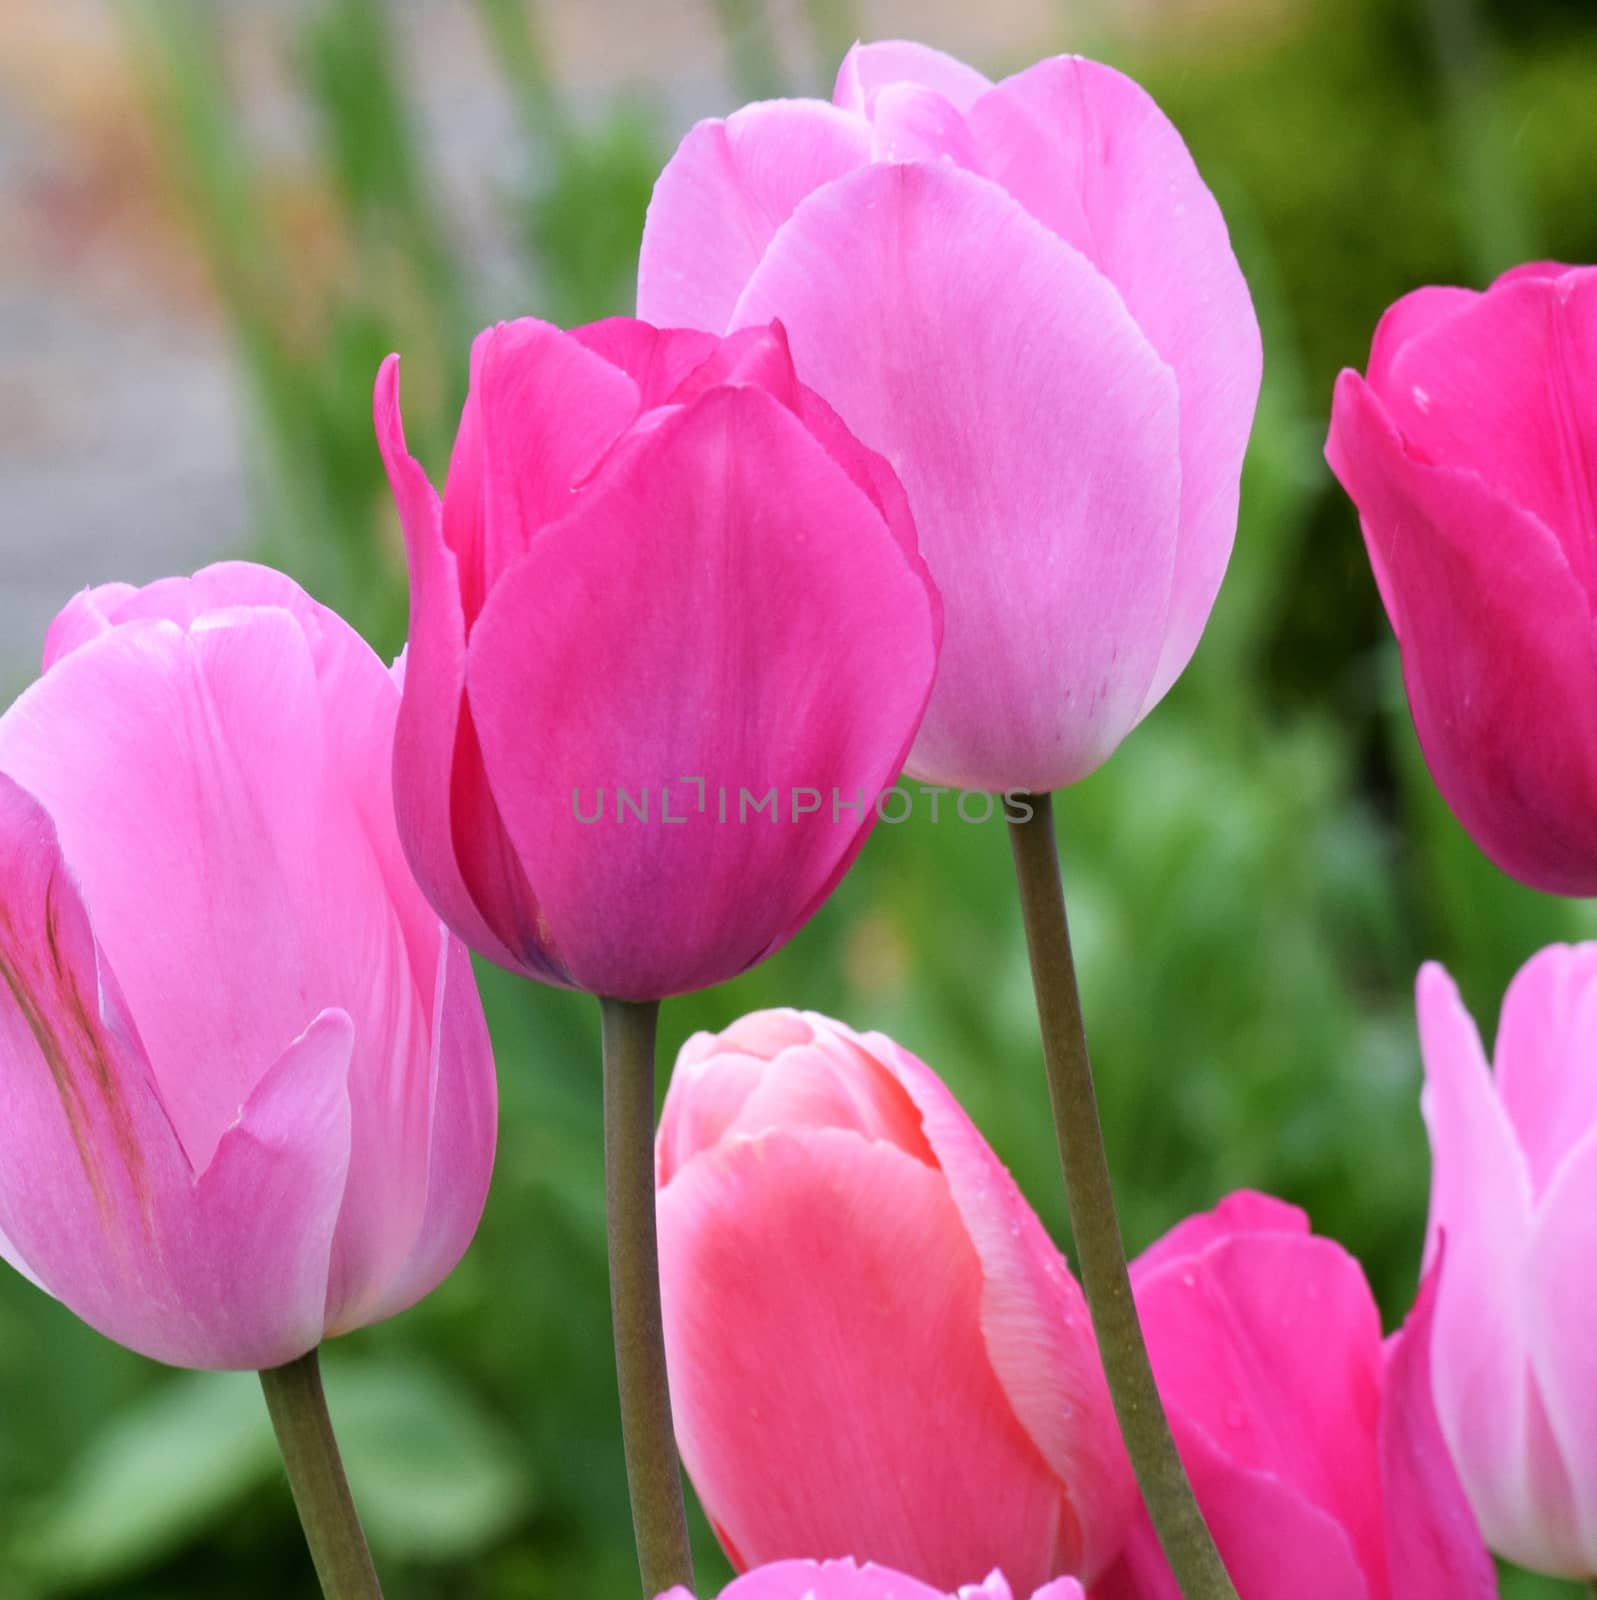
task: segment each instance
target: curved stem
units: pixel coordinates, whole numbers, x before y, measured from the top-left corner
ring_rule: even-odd
[[[663,1336],[657,1245],[654,1172],[654,1103],[655,1043],[658,1003],[600,999],[603,1038],[606,1193],[612,1314],[623,1438],[637,1549],[646,1600],[679,1584],[692,1588],[693,1574],[678,1456],[674,1438]]]
[[[381,1589],[350,1493],[329,1416],[320,1375],[318,1353],[316,1349],[286,1366],[260,1371],[260,1381],[317,1576],[326,1600],[381,1600]]]
[[[1102,1136],[1058,866],[1050,795],[1029,795],[1030,820],[1011,819],[1010,834],[1040,1025],[1050,1096],[1082,1279],[1108,1384],[1133,1470],[1161,1545],[1184,1600],[1236,1600],[1236,1594],[1193,1495],[1156,1388],[1131,1289]]]

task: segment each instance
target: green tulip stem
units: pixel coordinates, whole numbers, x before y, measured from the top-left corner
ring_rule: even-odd
[[[323,1389],[316,1349],[287,1365],[260,1371],[260,1382],[324,1600],[381,1600],[382,1592],[344,1472]]]
[[[658,1259],[654,1167],[656,1029],[659,1003],[601,999],[603,1052],[606,1194],[611,1300],[623,1441],[637,1550],[646,1600],[680,1584],[692,1589],[693,1573],[679,1462],[674,1437],[663,1333]]]
[[[1182,1466],[1156,1387],[1129,1280],[1100,1123],[1059,871],[1050,794],[1029,795],[1030,820],[1011,819],[1010,833],[1059,1151],[1083,1284],[1109,1388],[1131,1464],[1167,1561],[1185,1600],[1238,1600]]]

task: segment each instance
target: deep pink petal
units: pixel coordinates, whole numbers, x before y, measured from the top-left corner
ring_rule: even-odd
[[[1139,1278],[1137,1300],[1153,1366],[1166,1406],[1213,1442],[1236,1467],[1266,1473],[1327,1514],[1345,1533],[1377,1596],[1385,1593],[1384,1534],[1379,1486],[1373,1467],[1380,1399],[1381,1347],[1378,1313],[1359,1264],[1328,1239],[1278,1232],[1238,1235]]]
[[[469,691],[500,813],[529,871],[542,913],[539,941],[582,988],[634,998],[699,988],[739,972],[785,941],[838,881],[874,820],[873,799],[898,771],[932,679],[936,604],[875,509],[784,407],[756,388],[716,389],[663,422],[619,472],[606,472],[566,522],[547,532],[496,589],[470,644]],[[618,791],[650,795],[650,823],[619,815]],[[783,814],[739,814],[741,791],[758,801],[774,788]],[[822,796],[812,815],[792,815],[805,788]],[[598,791],[609,797],[603,818],[591,820]],[[662,788],[670,788],[671,822],[661,816]],[[607,623],[591,626],[601,596]]]
[[[686,377],[714,355],[719,345],[714,333],[685,328],[663,329],[631,317],[617,316],[570,330],[570,337],[627,374],[637,387],[639,408],[645,411],[666,403]]]
[[[1528,1171],[1492,1082],[1476,1028],[1446,972],[1431,963],[1419,974],[1417,1003],[1426,1085],[1422,1099],[1433,1163],[1427,1258],[1432,1261],[1444,1235],[1448,1266],[1437,1291],[1432,1342],[1433,1389],[1441,1424],[1473,1508],[1492,1549],[1511,1553],[1519,1532],[1536,1521],[1536,1506],[1551,1480],[1531,1477],[1537,1434],[1531,1412],[1524,1265],[1531,1237],[1531,1189]]]
[[[1187,1217],[1139,1255],[1131,1267],[1134,1283],[1179,1260],[1198,1257],[1212,1246],[1238,1235],[1277,1233],[1304,1236],[1310,1232],[1309,1218],[1302,1210],[1261,1192],[1242,1190],[1226,1195],[1213,1210]]]
[[[1593,624],[1589,600],[1552,533],[1527,512],[1505,501],[1471,472],[1427,465],[1411,456],[1377,400],[1359,376],[1346,371],[1338,381],[1327,458],[1356,506],[1403,656],[1405,678],[1417,731],[1432,773],[1453,811],[1478,843],[1505,871],[1547,891],[1573,894],[1597,892],[1597,697],[1593,697]]]
[[[1395,1600],[1496,1600],[1496,1574],[1452,1462],[1436,1414],[1432,1392],[1431,1349],[1436,1290],[1443,1263],[1439,1251],[1402,1331],[1389,1343],[1380,1427],[1380,1469],[1385,1508],[1391,1592]]]
[[[1202,1510],[1240,1600],[1383,1600],[1385,1590],[1372,1586],[1362,1570],[1345,1531],[1331,1517],[1281,1479],[1230,1460],[1218,1445],[1174,1418],[1178,1446]],[[1115,1568],[1091,1588],[1091,1600],[1180,1600],[1180,1594],[1145,1510],[1139,1516]]]
[[[745,1574],[722,1591],[721,1600],[948,1600],[944,1595],[913,1578],[872,1565],[858,1566],[851,1560],[818,1562],[806,1560],[780,1561]]]
[[[837,106],[860,113],[868,113],[881,89],[906,83],[934,91],[963,113],[992,85],[986,77],[956,58],[915,41],[889,40],[870,43],[856,43],[843,58],[835,84],[833,99]]]
[[[410,577],[410,624],[403,698],[395,731],[394,798],[399,830],[409,862],[433,906],[460,937],[499,965],[526,970],[507,942],[522,921],[530,895],[490,800],[473,729],[464,711],[466,630],[455,555],[444,542],[439,501],[418,462],[408,453],[399,411],[399,357],[390,355],[380,370],[373,403],[376,432],[404,534]]]
[[[1514,1547],[1520,1559],[1541,1568],[1584,1578],[1597,1571],[1597,1356],[1592,1333],[1597,1312],[1597,1276],[1593,1270],[1593,1231],[1597,1216],[1597,1132],[1589,1132],[1583,1142],[1567,1156],[1543,1198],[1536,1219],[1524,1287],[1528,1301],[1525,1311],[1535,1381],[1545,1402],[1547,1435],[1532,1442],[1532,1467],[1541,1482],[1566,1480],[1570,1497],[1563,1505],[1545,1498],[1537,1504],[1542,1528],[1528,1532]],[[1591,1057],[1580,1062],[1590,1075]]]
[[[863,118],[814,100],[783,100],[748,105],[727,118],[700,122],[686,136],[658,178],[648,210],[639,265],[638,315],[652,324],[723,331],[728,327],[740,294],[778,228],[809,192],[868,161],[871,130]]]
[[[1402,296],[1385,311],[1376,327],[1366,377],[1369,387],[1384,400],[1390,386],[1392,365],[1400,351],[1414,338],[1437,328],[1474,303],[1478,296],[1475,291],[1452,287],[1425,286]]]
[[[158,1360],[202,1367],[257,1367],[291,1360],[320,1342],[332,1235],[344,1186],[350,1136],[347,1076],[353,1033],[346,1013],[325,1011],[264,1071],[216,1144],[207,1170],[196,1179],[160,1098],[128,1007],[96,940],[50,818],[29,793],[0,773],[0,1066],[14,1143],[0,1174],[0,1229],[40,1282],[100,1332]]]
[[[1523,279],[1544,279],[1559,278],[1572,271],[1578,271],[1583,269],[1562,262],[1551,260],[1539,260],[1521,264],[1507,270],[1494,280],[1493,287]]]
[[[1110,282],[993,185],[951,166],[874,166],[827,186],[798,209],[772,242],[737,308],[737,324],[784,321],[802,380],[824,395],[863,443],[881,452],[902,478],[924,553],[946,606],[946,631],[936,690],[909,766],[916,776],[971,787],[1052,789],[1086,774],[1107,756],[1139,717],[1163,647],[1177,534],[1179,491],[1176,382],[1129,317]]]
[[[1257,319],[1220,210],[1174,126],[1142,87],[1110,67],[1079,57],[1054,57],[1004,80],[968,111],[978,168],[1005,188],[1040,221],[1081,252],[1115,285],[1137,326],[1175,376],[1180,398],[1181,525],[1166,638],[1146,704],[1157,702],[1183,670],[1198,643],[1228,563],[1236,528],[1241,469],[1259,390],[1263,359]]]
[[[982,1269],[981,1325],[991,1363],[1017,1418],[1058,1478],[1073,1513],[1081,1543],[1079,1557],[1068,1564],[1089,1582],[1107,1567],[1119,1547],[1136,1508],[1136,1491],[1103,1375],[1084,1295],[1029,1204],[953,1095],[926,1066],[883,1034],[864,1035],[864,1046],[890,1067],[921,1114],[923,1134],[942,1170]]]
[[[1558,537],[1571,567],[1590,590],[1597,580],[1597,409],[1590,400],[1597,387],[1597,268],[1553,278],[1526,275],[1496,286],[1437,327],[1411,338],[1393,358],[1383,394],[1388,412],[1411,450],[1425,460],[1475,472],[1503,499],[1531,514]]]
[[[1536,954],[1515,976],[1504,997],[1493,1055],[1493,1080],[1529,1170],[1533,1192],[1538,1195],[1548,1186],[1563,1159],[1597,1123],[1597,1074],[1589,1066],[1597,1057],[1597,945],[1552,946]]]
[[[976,1581],[1000,1564],[1024,1593],[1059,1570],[1066,1556],[1060,1487],[1013,1415],[991,1367],[980,1331],[981,1269],[941,1173],[889,1146],[851,1133],[809,1131],[732,1140],[684,1166],[659,1194],[662,1293],[678,1436],[686,1465],[714,1522],[748,1566],[798,1555],[867,1557],[912,1572],[945,1589]]]

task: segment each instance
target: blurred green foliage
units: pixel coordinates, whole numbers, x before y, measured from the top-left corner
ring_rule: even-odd
[[[1422,958],[1446,960],[1489,1033],[1506,978],[1541,943],[1597,933],[1593,910],[1522,891],[1488,866],[1446,813],[1419,760],[1353,514],[1319,459],[1334,371],[1361,361],[1383,306],[1420,281],[1477,282],[1524,254],[1597,258],[1590,178],[1597,165],[1597,20],[1587,0],[1353,0],[1251,9],[1235,0],[1214,26],[1132,48],[1060,33],[1059,47],[1096,49],[1144,80],[1174,117],[1224,202],[1266,326],[1266,380],[1233,567],[1200,655],[1169,701],[1100,773],[1060,799],[1060,829],[1111,1155],[1134,1248],[1236,1185],[1296,1200],[1364,1261],[1389,1320],[1412,1296],[1428,1186],[1410,986]],[[273,225],[265,166],[230,98],[218,9],[150,0],[130,10],[129,33],[254,399],[260,549],[393,652],[404,634],[404,568],[368,420],[372,375],[388,349],[403,349],[411,442],[441,481],[475,327],[523,309],[571,322],[626,309],[648,187],[674,136],[654,89],[624,94],[595,115],[562,89],[526,0],[479,0],[478,14],[525,145],[497,175],[522,252],[517,303],[491,303],[449,231],[384,0],[316,0],[305,9],[291,63],[314,134],[335,252],[318,272]],[[340,1342],[328,1363],[328,1391],[391,1597],[589,1600],[630,1592],[635,1581],[615,1417],[604,1270],[597,1028],[592,1003],[482,971],[504,1084],[501,1154],[483,1231],[463,1266],[431,1300],[392,1323]],[[311,1581],[252,1379],[168,1374],[110,1346],[10,1275],[0,1285],[0,1600],[89,1592],[123,1599],[308,1594]],[[1067,1238],[1004,834],[922,815],[879,831],[841,891],[794,946],[735,985],[666,1007],[666,1047],[757,1005],[797,1003],[895,1033],[948,1078],[1059,1237]],[[855,22],[845,0],[811,4],[813,69],[790,82],[759,0],[717,0],[726,75],[744,92],[821,92]],[[1550,1600],[1565,1587],[1512,1574],[1505,1595]],[[725,1570],[701,1521],[697,1527],[705,1583]],[[996,39],[987,69],[1018,67]]]

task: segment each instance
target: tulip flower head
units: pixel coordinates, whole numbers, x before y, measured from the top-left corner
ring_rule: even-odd
[[[1184,1464],[1240,1600],[1490,1600],[1497,1593],[1495,1575],[1444,1443],[1431,1397],[1431,1330],[1437,1275],[1433,1271],[1405,1328],[1383,1347],[1376,1306],[1359,1264],[1331,1241],[1311,1235],[1302,1212],[1265,1196],[1242,1192],[1174,1229],[1133,1264],[1133,1283],[1154,1372]],[[1093,1600],[1180,1600],[1145,1512],[1135,1522],[1117,1566],[1092,1591]]]
[[[744,1574],[721,1592],[720,1600],[1014,1600],[1005,1577],[995,1571],[981,1584],[962,1587],[954,1596],[914,1579],[875,1565],[857,1566],[852,1560],[821,1562],[796,1560],[775,1563]],[[1044,1585],[1037,1590],[1032,1600],[1085,1600],[1081,1585],[1066,1577]],[[657,1600],[694,1600],[687,1590],[679,1587],[661,1596]]]
[[[1434,1384],[1437,1411],[1465,1487],[1491,1548],[1516,1562],[1552,1573],[1589,1579],[1597,1574],[1597,1353],[1591,1332],[1597,1308],[1597,1073],[1597,944],[1544,949],[1517,974],[1504,1000],[1491,1066],[1455,987],[1440,967],[1429,965],[1418,978],[1418,1010],[1426,1080],[1423,1102],[1433,1158],[1429,1248],[1447,1261],[1436,1305]]]
[[[1539,889],[1568,895],[1597,895],[1597,654],[1590,623],[1597,596],[1597,270],[1538,263],[1511,271],[1481,294],[1457,288],[1422,288],[1392,305],[1377,328],[1366,376],[1345,370],[1338,380],[1326,458],[1357,507],[1376,582],[1401,650],[1409,702],[1425,759],[1447,803],[1483,851],[1506,872]]]
[[[918,779],[973,788],[1051,790],[1093,771],[1170,688],[1194,652],[1226,567],[1235,532],[1240,472],[1262,372],[1259,329],[1221,214],[1175,129],[1139,87],[1112,69],[1073,56],[1046,60],[995,85],[965,64],[916,43],[857,44],[843,62],[832,99],[760,102],[691,130],[657,181],[639,260],[639,315],[720,332],[782,319],[801,374],[902,477],[927,560],[944,596],[948,629],[936,687],[908,768]]]
[[[376,389],[376,429],[404,527],[412,584],[411,640],[395,756],[401,834],[422,886],[452,928],[491,960],[542,980],[630,1001],[655,999],[721,982],[762,959],[791,937],[840,880],[876,819],[875,800],[900,771],[931,689],[941,616],[898,482],[884,461],[858,444],[823,402],[797,380],[778,325],[724,339],[618,319],[567,332],[530,319],[487,330],[473,348],[471,386],[441,500],[406,449],[399,415],[397,358],[384,365]]]
[[[495,1142],[495,1086],[488,1037],[465,948],[442,928],[407,870],[394,824],[390,745],[401,694],[389,672],[350,627],[275,571],[236,563],[139,589],[113,584],[78,595],[50,628],[42,676],[0,719],[0,1085],[7,1113],[0,1139],[0,1255],[104,1334],[162,1362],[205,1368],[269,1368],[299,1358],[324,1338],[400,1311],[435,1287],[465,1251],[483,1208]]]
[[[881,1034],[859,1035],[817,1014],[776,1011],[751,1014],[718,1036],[696,1035],[681,1051],[666,1100],[657,1141],[658,1211],[666,1341],[677,1433],[685,1465],[727,1550],[740,1569],[802,1556],[870,1558],[945,1590],[973,1583],[997,1566],[1023,1593],[1064,1572],[1091,1578],[1115,1556],[1135,1498],[1081,1291],[1025,1200],[956,1101],[928,1068]]]

